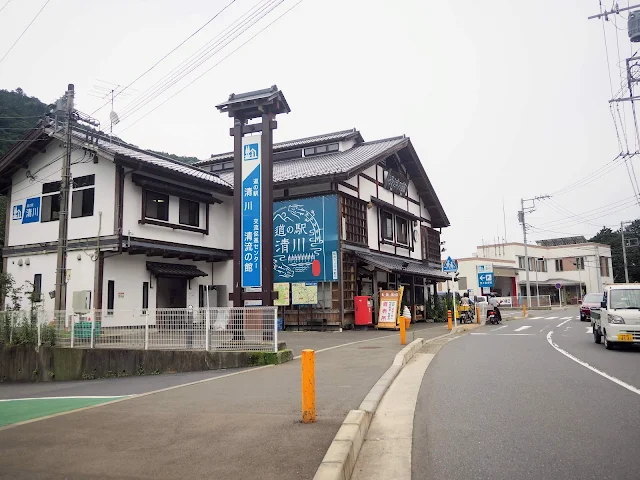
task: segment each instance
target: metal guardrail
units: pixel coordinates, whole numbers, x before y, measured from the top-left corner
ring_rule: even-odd
[[[278,351],[277,307],[231,307],[225,308],[118,310],[91,310],[83,313],[46,311],[10,311],[0,312],[0,338],[8,343],[53,344],[60,347],[81,348],[108,348],[223,351]]]

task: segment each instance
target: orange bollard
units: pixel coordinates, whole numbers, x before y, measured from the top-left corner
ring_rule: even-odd
[[[405,317],[401,316],[399,317],[400,323],[400,339],[401,345],[406,345],[406,322]]]
[[[450,310],[449,309],[447,314],[448,320],[448,330],[452,330],[453,326],[452,325],[452,311]]]
[[[478,306],[476,306],[476,315],[477,323],[479,324],[481,323],[480,314],[480,307]]]
[[[523,304],[523,316],[526,317],[527,315],[527,309],[526,304]]]
[[[315,423],[316,419],[315,385],[315,351],[311,349],[302,350],[301,367],[302,365],[302,419],[303,423]]]

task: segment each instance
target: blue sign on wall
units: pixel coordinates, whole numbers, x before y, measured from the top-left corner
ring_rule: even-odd
[[[494,274],[491,272],[487,272],[483,273],[478,273],[478,283],[479,287],[485,288],[488,287],[493,287],[494,285]]]
[[[243,245],[242,260],[242,287],[262,287],[261,270],[262,263],[261,258],[261,177],[260,135],[253,136],[243,137],[242,185],[243,209],[241,221],[242,225],[242,241]]]
[[[36,223],[40,221],[40,205],[41,201],[40,197],[34,197],[26,199],[25,205],[20,204],[12,206],[12,221],[19,221],[23,224],[30,223]]]
[[[40,221],[40,197],[36,197],[32,198],[27,198],[22,219],[22,224],[29,223],[34,223]]]
[[[274,201],[274,282],[313,282],[338,280],[338,199],[336,195],[329,195],[293,200]]]

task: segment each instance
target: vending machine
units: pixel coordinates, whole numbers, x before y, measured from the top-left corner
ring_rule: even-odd
[[[371,296],[354,296],[355,312],[355,326],[365,326],[373,324],[373,304]]]

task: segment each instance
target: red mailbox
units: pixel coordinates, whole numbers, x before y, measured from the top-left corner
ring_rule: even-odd
[[[368,325],[372,325],[373,321],[372,313],[373,309],[373,304],[372,300],[370,296],[354,296],[355,312],[355,325],[361,326]]]

